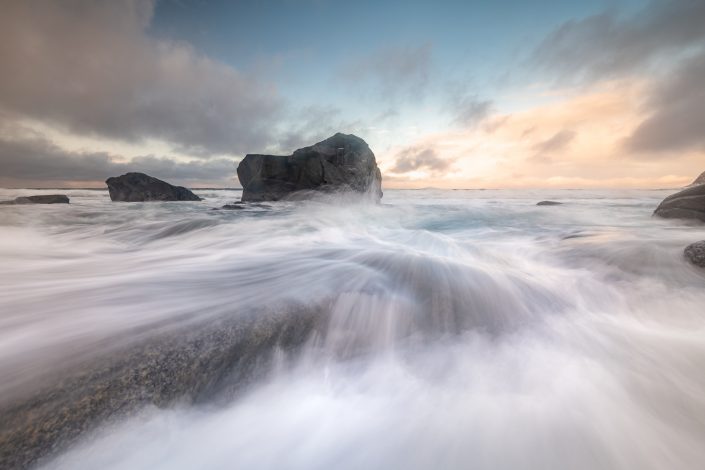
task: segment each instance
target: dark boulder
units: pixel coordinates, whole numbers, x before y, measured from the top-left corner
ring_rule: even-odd
[[[336,192],[353,193],[378,202],[382,198],[381,183],[381,172],[377,166],[375,157],[366,142],[357,136],[339,133],[312,146],[299,149],[289,156],[249,154],[241,161],[237,169],[238,177],[243,189],[242,201],[260,201],[304,197],[315,191],[327,193]]]
[[[34,204],[58,204],[56,203],[69,204],[69,199],[66,195],[56,194],[53,195],[35,195],[31,196],[19,197],[11,201],[6,201],[0,202],[0,204],[9,205]]]
[[[130,172],[118,177],[112,177],[105,180],[109,190],[111,201],[133,202],[154,201],[200,201],[201,199],[189,190],[180,186],[174,186],[166,182],[142,173]]]
[[[654,214],[666,218],[672,218],[695,219],[705,222],[705,184],[698,184],[686,188],[664,199],[655,210]]]
[[[547,206],[562,205],[563,203],[555,201],[551,201],[547,200],[548,201],[541,201],[536,204],[538,206]]]
[[[705,268],[705,240],[697,242],[690,245],[685,248],[684,253],[685,257],[693,264],[697,266]]]

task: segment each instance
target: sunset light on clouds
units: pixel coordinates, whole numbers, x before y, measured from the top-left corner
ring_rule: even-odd
[[[138,168],[175,181],[196,186],[236,187],[235,165],[246,153],[291,151],[339,131],[361,135],[375,151],[388,188],[673,187],[685,185],[702,170],[705,159],[705,20],[705,3],[695,0],[545,2],[530,8],[520,2],[444,2],[435,6],[418,2],[386,2],[374,8],[346,2],[151,2],[123,0],[114,2],[9,2],[0,21],[0,60],[11,73],[0,78],[0,186],[101,187],[105,175]],[[245,47],[244,40],[253,36],[261,38]]]

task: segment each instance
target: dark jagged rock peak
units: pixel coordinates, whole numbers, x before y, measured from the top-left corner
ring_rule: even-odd
[[[685,257],[693,264],[697,266],[705,268],[705,240],[697,242],[690,245],[685,248],[684,253]]]
[[[339,133],[314,145],[296,150],[292,155],[284,156],[249,154],[238,164],[237,173],[243,189],[242,201],[257,201],[278,200],[309,195],[313,192],[341,192],[357,194],[377,202],[382,198],[381,183],[381,172],[377,166],[375,156],[365,141],[357,136]]]
[[[31,196],[19,197],[11,201],[4,201],[0,202],[0,204],[7,205],[36,204],[58,204],[56,203],[69,204],[69,199],[66,195],[56,194],[53,195],[35,195]]]
[[[655,210],[654,214],[666,218],[672,218],[695,219],[705,222],[705,184],[694,184],[664,199]],[[701,176],[696,181],[701,180]]]
[[[200,201],[201,199],[189,190],[180,186],[175,186],[163,181],[145,174],[136,172],[130,172],[118,177],[111,177],[106,180],[111,200],[125,202],[164,201]]]
[[[545,200],[547,201],[541,201],[536,204],[538,206],[547,206],[562,205],[563,203],[555,201]]]

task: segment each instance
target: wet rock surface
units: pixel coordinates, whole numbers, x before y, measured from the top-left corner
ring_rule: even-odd
[[[562,205],[563,203],[555,201],[545,200],[547,201],[541,201],[536,204],[538,206],[549,206]]]
[[[0,468],[24,469],[44,463],[99,425],[119,420],[147,405],[165,407],[179,403],[197,404],[208,401],[231,398],[259,377],[263,376],[277,351],[293,354],[311,335],[321,322],[322,314],[320,309],[302,307],[285,314],[260,312],[244,318],[216,319],[196,327],[182,328],[110,354],[106,357],[61,373],[61,378],[10,402],[0,401]]]
[[[654,215],[667,218],[695,219],[705,222],[705,184],[695,184],[664,199],[655,210]]]
[[[312,146],[299,149],[289,156],[249,154],[241,161],[237,169],[238,177],[243,189],[242,201],[264,201],[306,197],[322,192],[343,192],[355,194],[378,201],[382,198],[381,183],[381,172],[377,166],[375,157],[366,142],[357,136],[339,133]]]
[[[705,240],[691,244],[684,249],[684,256],[693,264],[697,266],[705,268]]]
[[[188,189],[180,186],[175,186],[166,182],[142,173],[132,172],[116,177],[106,179],[111,201],[130,202],[163,201],[200,201],[201,199]]]

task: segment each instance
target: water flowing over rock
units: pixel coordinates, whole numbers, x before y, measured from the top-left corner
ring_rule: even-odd
[[[697,266],[705,268],[705,240],[697,242],[690,245],[685,248],[684,253],[685,257],[693,264]]]
[[[142,173],[135,172],[131,172],[117,177],[111,177],[106,180],[111,200],[125,202],[164,201],[199,201],[202,199],[197,196],[188,189],[180,186],[175,186],[166,182]]]
[[[666,218],[696,219],[705,222],[705,183],[691,186],[665,198],[659,205],[653,214]]]
[[[277,200],[289,198],[305,197],[313,192],[340,192],[357,194],[378,202],[382,198],[381,183],[381,172],[377,166],[375,156],[365,141],[357,136],[338,133],[333,136],[312,146],[299,149],[289,156],[249,154],[241,161],[237,169],[238,177],[243,189],[242,201],[253,201]]]
[[[0,204],[7,205],[37,204],[54,204],[58,203],[69,204],[69,198],[65,195],[55,194],[53,195],[37,195],[22,197],[18,197],[13,200],[9,201],[4,201],[0,202]]]

